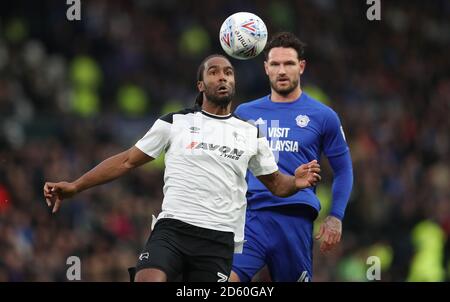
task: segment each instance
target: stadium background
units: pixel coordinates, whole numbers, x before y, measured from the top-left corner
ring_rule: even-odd
[[[66,281],[67,257],[73,255],[81,257],[83,281],[128,281],[127,267],[135,264],[137,256],[149,233],[151,214],[159,211],[162,198],[162,163],[160,159],[113,183],[92,189],[65,203],[57,215],[50,214],[42,195],[43,180],[72,180],[105,158],[134,144],[161,114],[193,103],[195,95],[195,73],[200,60],[208,54],[221,51],[218,39],[219,26],[227,16],[238,11],[250,11],[262,17],[271,33],[281,30],[292,31],[308,44],[308,66],[302,82],[304,89],[333,108],[340,114],[353,157],[355,182],[344,225],[343,240],[338,249],[325,257],[316,251],[314,261],[315,281],[366,281],[367,256],[375,255],[381,258],[383,281],[450,281],[450,168],[449,147],[450,61],[448,51],[450,44],[450,2],[445,0],[419,1],[382,1],[381,21],[367,21],[365,1],[177,1],[173,0],[157,1],[95,1],[81,0],[81,21],[67,21],[65,1],[0,1],[0,281]],[[263,57],[243,62],[232,60],[237,69],[237,96],[235,104],[269,93],[268,84],[263,71]],[[327,167],[319,192],[325,215],[330,197],[331,173]],[[262,273],[255,279],[266,280],[267,275]]]

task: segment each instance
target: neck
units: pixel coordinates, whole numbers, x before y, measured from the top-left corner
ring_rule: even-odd
[[[204,99],[202,106],[202,110],[208,113],[216,115],[229,115],[231,111],[231,102],[225,107],[219,106],[215,104],[208,101],[209,100]]]
[[[271,89],[271,101],[274,102],[281,102],[285,103],[292,102],[296,100],[300,97],[302,93],[302,90],[299,85],[297,88],[288,94],[287,95],[283,95],[278,93],[273,89]]]

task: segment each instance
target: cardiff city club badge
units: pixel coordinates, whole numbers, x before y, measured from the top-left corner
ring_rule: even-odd
[[[310,121],[309,117],[306,115],[298,115],[296,118],[296,122],[298,126],[304,128],[302,127],[306,127]]]

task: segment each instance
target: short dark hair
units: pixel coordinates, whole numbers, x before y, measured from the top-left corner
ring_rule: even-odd
[[[264,49],[265,58],[267,61],[269,53],[272,48],[280,47],[287,48],[293,48],[297,53],[298,59],[301,60],[305,59],[305,54],[306,44],[303,42],[292,33],[288,32],[279,32],[274,35],[267,44]]]
[[[203,59],[199,66],[197,70],[197,82],[203,80],[203,74],[205,69],[205,65],[207,61],[211,59],[216,57],[220,57],[225,59],[229,62],[228,58],[223,55],[219,54],[212,54]],[[200,91],[195,100],[195,105],[201,107],[203,102],[203,93],[201,92]]]

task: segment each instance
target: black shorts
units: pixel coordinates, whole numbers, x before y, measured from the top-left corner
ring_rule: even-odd
[[[227,281],[231,271],[234,249],[234,234],[231,232],[223,232],[194,226],[175,219],[160,219],[156,224],[140,256],[136,266],[136,272],[146,268],[154,268],[159,269],[165,272],[169,281],[198,282],[208,282]]]

